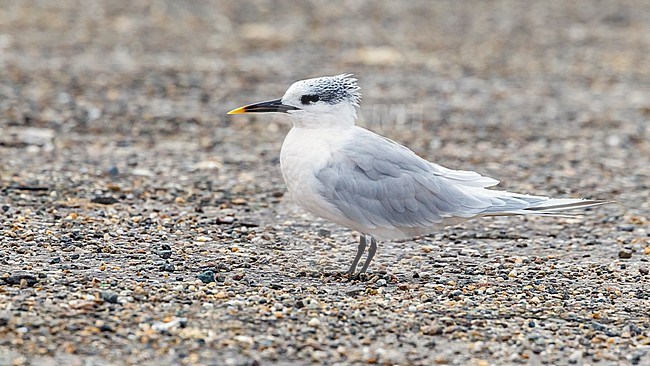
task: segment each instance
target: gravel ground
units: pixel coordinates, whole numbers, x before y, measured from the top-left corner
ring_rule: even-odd
[[[650,57],[650,3],[646,1],[523,1],[357,2],[294,2],[50,1],[3,0],[0,21],[0,365],[139,365],[400,364],[506,365],[511,364],[650,365]],[[224,112],[245,103],[279,97],[295,79],[353,71],[363,87],[363,124],[411,147],[419,155],[452,168],[471,169],[500,179],[507,190],[559,196],[596,198],[618,201],[574,219],[506,218],[475,220],[411,241],[382,243],[368,275],[356,281],[342,277],[355,252],[356,234],[308,215],[287,197],[278,166],[279,147],[290,126],[283,116],[228,117]]]

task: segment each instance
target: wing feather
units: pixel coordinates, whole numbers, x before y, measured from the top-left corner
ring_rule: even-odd
[[[483,188],[499,182],[473,172],[451,170],[429,162],[419,157],[410,150],[392,141],[364,130],[359,130],[367,132],[358,134],[354,141],[334,151],[328,165],[316,173],[316,177],[321,184],[318,192],[342,212],[347,218],[369,228],[401,228],[432,227],[442,223],[447,218],[459,217],[466,218],[481,214],[496,206],[507,206],[504,202]]]

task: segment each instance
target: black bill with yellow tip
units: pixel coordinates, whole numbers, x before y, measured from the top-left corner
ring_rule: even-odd
[[[248,105],[237,108],[230,111],[226,114],[233,114],[256,113],[268,113],[273,112],[286,113],[290,110],[298,110],[299,108],[283,104],[280,98],[275,100],[267,101]]]

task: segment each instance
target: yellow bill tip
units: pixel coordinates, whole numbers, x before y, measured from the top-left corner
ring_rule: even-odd
[[[234,109],[226,113],[229,115],[238,114],[242,114],[246,113],[245,108],[246,107],[241,107]]]

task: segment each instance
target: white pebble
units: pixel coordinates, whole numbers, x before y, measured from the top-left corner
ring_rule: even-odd
[[[313,327],[317,327],[321,324],[319,319],[317,318],[313,318],[309,320],[308,325],[308,326]]]

